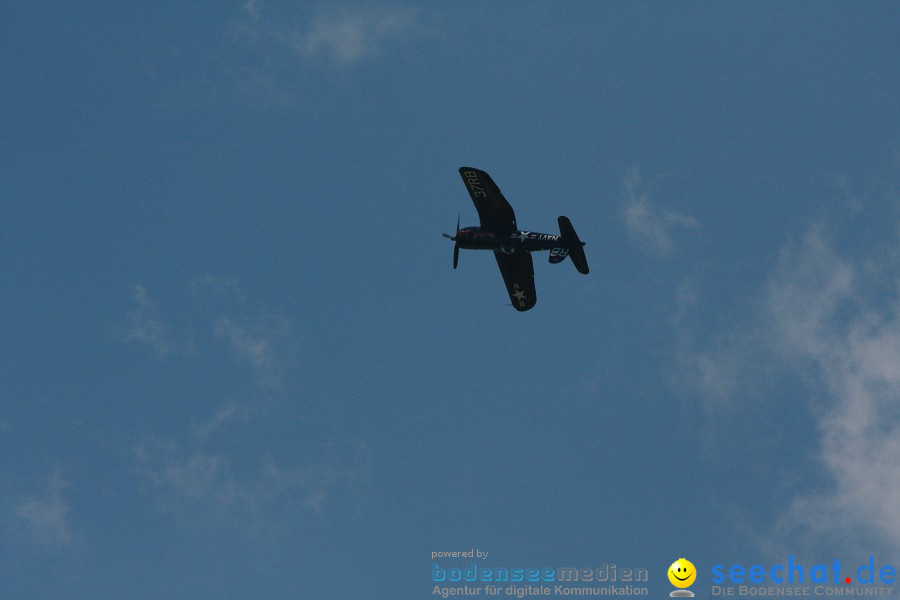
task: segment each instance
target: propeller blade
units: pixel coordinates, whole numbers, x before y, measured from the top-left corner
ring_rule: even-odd
[[[454,247],[453,268],[455,269],[457,268],[459,253],[459,245],[455,243]]]
[[[452,241],[456,241],[456,237],[450,235],[445,233],[442,233],[443,236]]]

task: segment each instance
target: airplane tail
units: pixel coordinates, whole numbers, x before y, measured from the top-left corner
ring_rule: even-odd
[[[550,263],[561,262],[568,255],[572,260],[576,268],[581,274],[589,274],[589,269],[583,249],[584,243],[578,237],[569,219],[561,215],[558,219],[560,234],[564,245],[551,251]]]

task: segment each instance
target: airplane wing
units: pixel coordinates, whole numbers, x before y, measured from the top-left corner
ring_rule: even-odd
[[[500,251],[494,251],[495,256],[510,297],[513,307],[520,311],[527,311],[536,305],[536,292],[534,282],[533,260],[529,252],[519,252],[511,254],[507,254]]]
[[[475,206],[479,214],[482,229],[493,232],[502,233],[518,231],[514,211],[505,198],[498,187],[486,172],[470,167],[461,167],[459,171],[466,185]]]

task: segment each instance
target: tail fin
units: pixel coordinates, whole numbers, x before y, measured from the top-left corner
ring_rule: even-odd
[[[581,274],[589,274],[589,269],[583,249],[584,243],[578,237],[569,219],[561,215],[558,219],[560,234],[568,250],[568,255],[572,260],[576,268]]]

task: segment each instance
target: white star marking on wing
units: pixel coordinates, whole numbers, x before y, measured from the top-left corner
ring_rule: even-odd
[[[517,286],[519,285],[517,283],[515,287],[516,291],[513,295],[520,303],[520,306],[522,302],[523,303],[526,298],[525,292]]]
[[[528,234],[530,232],[521,231],[518,236],[514,236],[512,237],[520,239],[520,241],[523,241],[529,237]]]

